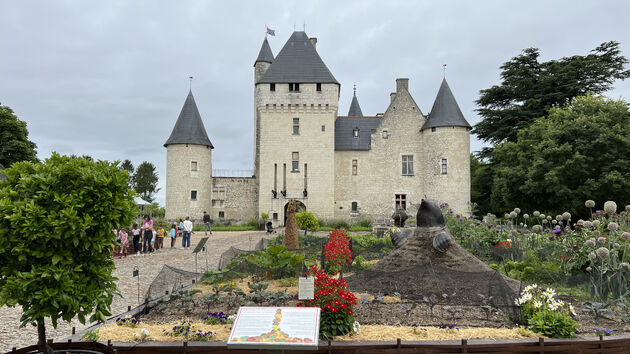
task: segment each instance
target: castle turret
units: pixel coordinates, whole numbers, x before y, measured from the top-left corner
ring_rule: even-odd
[[[256,149],[255,163],[259,187],[259,213],[268,213],[279,225],[283,223],[286,205],[289,199],[297,199],[299,207],[314,211],[318,217],[326,219],[334,217],[334,158],[334,130],[337,114],[340,85],[320,57],[314,45],[316,41],[310,39],[303,31],[295,31],[261,77],[255,82],[256,133],[258,145]]]
[[[363,114],[358,101],[356,94],[356,85],[354,88],[354,92],[352,101],[348,112],[348,116],[363,116]]]
[[[267,37],[265,37],[257,58],[254,64],[254,72],[255,78],[254,83],[256,84],[265,73],[273,61],[274,57],[268,42]],[[255,157],[259,156],[260,144],[260,122],[258,109],[260,97],[259,98],[255,89],[254,96],[254,177],[258,178],[259,172],[259,160]]]
[[[470,210],[470,133],[471,127],[464,117],[447,82],[444,78],[428,118],[421,130],[422,131],[425,153],[425,192],[428,199],[438,202],[447,202],[455,212],[465,212]]]
[[[192,92],[189,93],[170,136],[164,144],[167,149],[166,202],[166,219],[176,219],[189,216],[193,219],[199,219],[203,212],[210,209],[212,178],[212,161],[211,157],[213,146],[209,139],[193,96]]]

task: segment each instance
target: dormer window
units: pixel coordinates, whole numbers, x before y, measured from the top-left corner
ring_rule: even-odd
[[[270,91],[276,91],[275,83],[270,83]]]
[[[289,83],[289,92],[299,92],[300,88],[299,87],[299,83]]]
[[[357,127],[355,127],[353,131],[353,137],[358,138],[359,136],[359,128]]]

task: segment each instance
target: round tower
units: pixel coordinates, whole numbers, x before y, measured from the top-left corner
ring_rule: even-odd
[[[421,129],[425,153],[425,164],[424,168],[425,180],[425,189],[426,198],[439,203],[447,202],[450,208],[459,213],[470,212],[470,133],[471,127],[464,117],[445,79],[444,79],[439,90],[432,109],[426,122]]]
[[[212,185],[212,153],[213,145],[208,137],[192,93],[190,91],[171,134],[164,145],[167,151],[166,197],[165,219],[174,220],[188,216],[192,219],[200,219],[204,210],[210,212]]]

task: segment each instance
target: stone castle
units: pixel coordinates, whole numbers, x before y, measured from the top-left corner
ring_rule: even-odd
[[[340,85],[316,51],[317,38],[308,38],[305,32],[295,31],[275,58],[266,37],[254,65],[254,163],[252,176],[243,177],[212,176],[212,146],[191,91],[189,93],[172,132],[164,145],[167,149],[166,202],[166,219],[175,219],[187,216],[198,220],[206,210],[215,221],[226,220],[234,221],[258,219],[263,212],[277,225],[283,225],[288,200],[295,199],[299,210],[311,211],[320,220],[341,219],[353,222],[368,218],[377,223],[386,223],[397,208],[406,209],[409,215],[414,215],[422,199],[447,203],[457,212],[469,211],[470,193],[470,126],[464,117],[446,81],[442,82],[430,113],[424,115],[409,92],[408,78],[396,78],[396,91],[390,94],[390,103],[384,114],[363,116],[355,91],[347,117],[338,115]]]

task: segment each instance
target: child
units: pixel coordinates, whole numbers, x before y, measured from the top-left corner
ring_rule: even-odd
[[[137,223],[134,223],[132,229],[133,240],[134,252],[138,257],[141,249],[140,244],[140,229],[138,229],[138,227]]]
[[[175,248],[174,247],[176,241],[177,233],[177,227],[175,223],[174,222],[171,226],[170,237],[171,235],[171,248]]]
[[[121,244],[118,254],[119,254],[119,258],[122,258],[122,254],[124,254],[125,259],[127,257],[128,239],[128,235],[127,231],[124,227],[119,233],[120,240]]]
[[[157,242],[156,249],[158,250],[162,248],[163,248],[163,242],[165,234],[165,232],[164,228],[160,225],[158,228],[157,233]]]
[[[119,243],[120,241],[120,237],[117,229],[112,229],[112,231],[116,237],[116,242]],[[115,258],[117,255],[118,247],[117,245],[113,245],[113,257]]]

